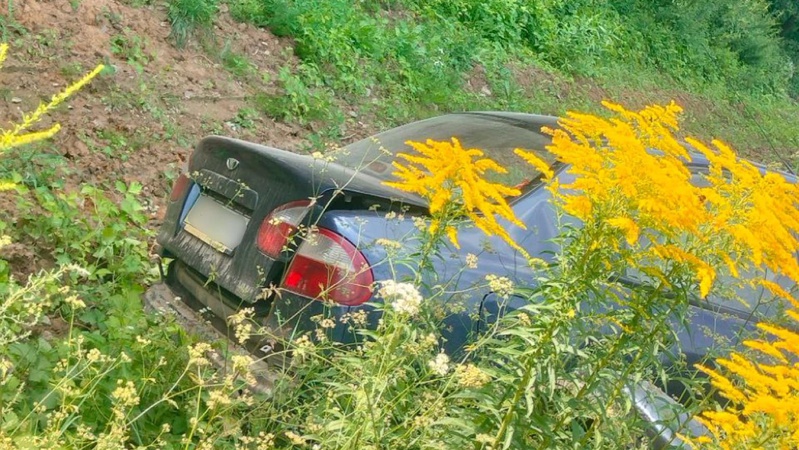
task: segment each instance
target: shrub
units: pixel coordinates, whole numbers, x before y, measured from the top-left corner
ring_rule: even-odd
[[[707,2],[619,0],[604,2],[594,0],[525,2],[516,0],[457,0],[370,2],[336,1],[237,0],[230,5],[235,18],[270,28],[274,33],[295,38],[295,52],[306,64],[318,67],[325,85],[349,101],[376,96],[383,99],[391,119],[402,120],[409,110],[444,108],[450,110],[494,107],[496,99],[471,94],[461,87],[474,68],[481,65],[490,81],[507,79],[501,75],[509,64],[541,66],[570,74],[613,78],[618,72],[631,73],[646,79],[672,79],[698,90],[720,87],[732,94],[780,94],[787,89],[795,71],[788,54],[795,54],[790,39],[780,40],[777,21],[764,0]],[[783,26],[790,26],[791,8],[777,6]],[[496,91],[503,85],[499,80],[490,87]]]

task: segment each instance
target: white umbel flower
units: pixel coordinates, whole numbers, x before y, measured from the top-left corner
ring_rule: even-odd
[[[434,359],[429,361],[428,365],[432,371],[440,376],[444,376],[448,373],[449,369],[449,365],[450,359],[445,353],[441,352]]]
[[[399,283],[393,280],[387,280],[382,282],[378,294],[398,313],[410,316],[415,316],[419,311],[422,300],[422,296],[414,285],[410,283]]]

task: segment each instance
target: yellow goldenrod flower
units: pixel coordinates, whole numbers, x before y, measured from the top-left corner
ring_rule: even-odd
[[[663,246],[656,246],[652,247],[652,251],[662,259],[688,265],[694,269],[696,278],[699,281],[700,295],[704,299],[708,294],[716,275],[716,270],[707,263],[693,254],[674,245],[665,245]]]
[[[529,164],[533,166],[543,174],[545,181],[551,180],[555,174],[549,165],[542,159],[538,157],[535,153],[516,148],[514,152]]]
[[[799,355],[799,334],[773,325],[759,324],[760,328],[777,338],[773,342],[745,341],[745,345],[762,356],[757,359],[776,361],[774,365],[763,362],[755,363],[735,352],[728,358],[718,359],[719,371],[702,366],[697,367],[710,376],[712,385],[731,402],[725,411],[705,411],[700,420],[710,431],[712,436],[690,441],[695,448],[709,446],[725,449],[752,448],[755,444],[770,448],[797,448],[799,444],[799,365],[791,363],[788,354],[795,360]],[[799,325],[799,313],[788,310],[788,316]]]
[[[35,142],[48,139],[56,134],[61,129],[60,124],[55,124],[47,130],[40,132],[35,132],[23,134],[18,134],[14,135],[9,132],[3,134],[0,138],[0,148],[6,149],[26,145]]]
[[[552,143],[547,148],[560,161],[568,166],[574,180],[563,185],[554,180],[547,186],[564,211],[582,220],[587,227],[609,224],[632,246],[643,235],[667,243],[640,259],[641,270],[659,265],[651,259],[686,265],[693,271],[701,297],[709,296],[720,269],[737,278],[741,270],[780,273],[799,283],[799,262],[795,257],[799,249],[799,207],[799,186],[776,173],[763,173],[754,165],[738,158],[734,151],[723,142],[715,141],[709,146],[689,137],[684,145],[674,135],[682,109],[673,102],[665,106],[653,105],[638,111],[630,111],[617,104],[602,102],[616,116],[610,119],[570,111],[559,123],[560,129],[544,131],[552,136]],[[692,160],[688,147],[708,158],[709,166],[706,174],[693,173],[688,164]],[[516,150],[517,155],[548,176],[546,164],[528,151]],[[776,284],[754,280],[774,294],[799,304],[795,299]],[[596,234],[603,242],[593,249],[609,244],[606,235]]]
[[[522,250],[512,239],[504,227],[497,222],[497,216],[505,219],[518,227],[525,228],[517,218],[505,198],[520,195],[520,190],[486,180],[486,173],[507,173],[507,170],[489,158],[480,149],[464,149],[457,138],[452,137],[451,141],[440,141],[428,140],[424,143],[411,141],[407,142],[418,154],[398,153],[398,157],[405,160],[407,164],[396,161],[393,164],[396,169],[394,174],[400,181],[384,183],[404,191],[417,194],[429,201],[429,208],[433,219],[429,231],[434,234],[438,231],[443,216],[452,216],[465,215],[481,230],[487,234],[499,236],[516,249]],[[448,225],[444,231],[452,242],[457,246],[457,229]]]
[[[8,44],[2,43],[4,44],[0,44],[0,68],[2,68],[3,64],[4,63],[7,56],[8,46]]]
[[[457,239],[457,230],[456,228],[452,226],[448,226],[445,230],[446,233],[448,237],[453,244],[456,248],[460,249],[460,246]]]
[[[57,124],[44,131],[25,133],[28,129],[39,122],[45,114],[50,112],[61,104],[69,97],[82,88],[94,78],[103,70],[104,66],[100,64],[92,71],[59,93],[53,96],[48,103],[40,103],[38,107],[32,112],[27,114],[23,114],[21,121],[13,126],[10,130],[5,130],[0,133],[0,153],[12,148],[28,144],[49,138],[56,134],[60,129],[60,125]],[[8,48],[7,44],[0,44],[0,68],[6,57]]]
[[[640,230],[637,224],[629,218],[625,217],[617,217],[606,220],[606,222],[610,225],[621,230],[624,234],[626,240],[629,245],[635,245],[639,238]]]
[[[17,184],[13,182],[4,180],[0,180],[0,192],[11,190],[16,188]]]

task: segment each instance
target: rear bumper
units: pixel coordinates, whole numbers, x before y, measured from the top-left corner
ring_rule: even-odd
[[[282,342],[293,339],[302,334],[315,331],[317,327],[316,317],[331,317],[337,325],[333,328],[325,330],[327,337],[335,341],[344,342],[347,329],[341,318],[350,310],[344,306],[327,306],[323,303],[288,293],[273,296],[268,300],[260,300],[254,303],[245,302],[212,282],[180,261],[176,260],[170,264],[165,280],[170,289],[178,295],[182,301],[227,339],[235,343],[235,332],[228,324],[228,318],[243,308],[250,308],[254,309],[253,320],[262,328],[263,334],[242,344],[253,355],[260,358],[271,357],[283,348]]]
[[[183,302],[181,298],[164,283],[159,283],[150,287],[143,296],[144,307],[149,311],[156,314],[170,316],[188,332],[193,334],[208,342],[226,342],[219,350],[213,350],[207,355],[212,364],[218,369],[225,372],[232,366],[229,362],[232,355],[244,355],[250,352],[228,340],[216,327],[210,325],[202,315]],[[251,373],[255,376],[255,383],[249,386],[253,392],[266,394],[270,393],[278,374],[263,359],[253,359],[250,366]]]

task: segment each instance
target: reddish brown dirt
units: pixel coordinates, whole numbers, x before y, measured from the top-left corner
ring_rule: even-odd
[[[573,86],[562,79],[554,75],[534,66],[514,64],[509,67],[513,75],[514,79],[525,92],[532,95],[534,91],[543,91],[559,99],[565,99],[569,94]],[[557,114],[559,111],[535,111],[539,113],[552,114]]]
[[[186,158],[195,142],[206,134],[225,134],[292,150],[301,147],[306,130],[259,116],[253,119],[254,126],[244,130],[233,121],[240,109],[248,107],[247,98],[257,92],[274,92],[275,88],[269,81],[282,65],[293,65],[291,42],[277,38],[266,30],[235,22],[223,11],[215,23],[213,37],[206,37],[202,45],[195,39],[184,49],[176,48],[169,36],[171,28],[163,7],[134,8],[119,0],[15,0],[11,16],[19,26],[12,28],[9,56],[0,75],[0,126],[4,127],[100,63],[114,66],[115,73],[99,77],[41,124],[46,127],[51,120],[62,124],[62,130],[52,142],[52,149],[68,159],[68,185],[74,186],[84,182],[103,183],[119,179],[143,183],[145,192],[160,197],[166,193],[169,182],[163,174],[177,169]],[[254,68],[245,76],[233,76],[216,56],[224,46],[244,57]],[[8,15],[8,2],[3,2],[0,14]]]

